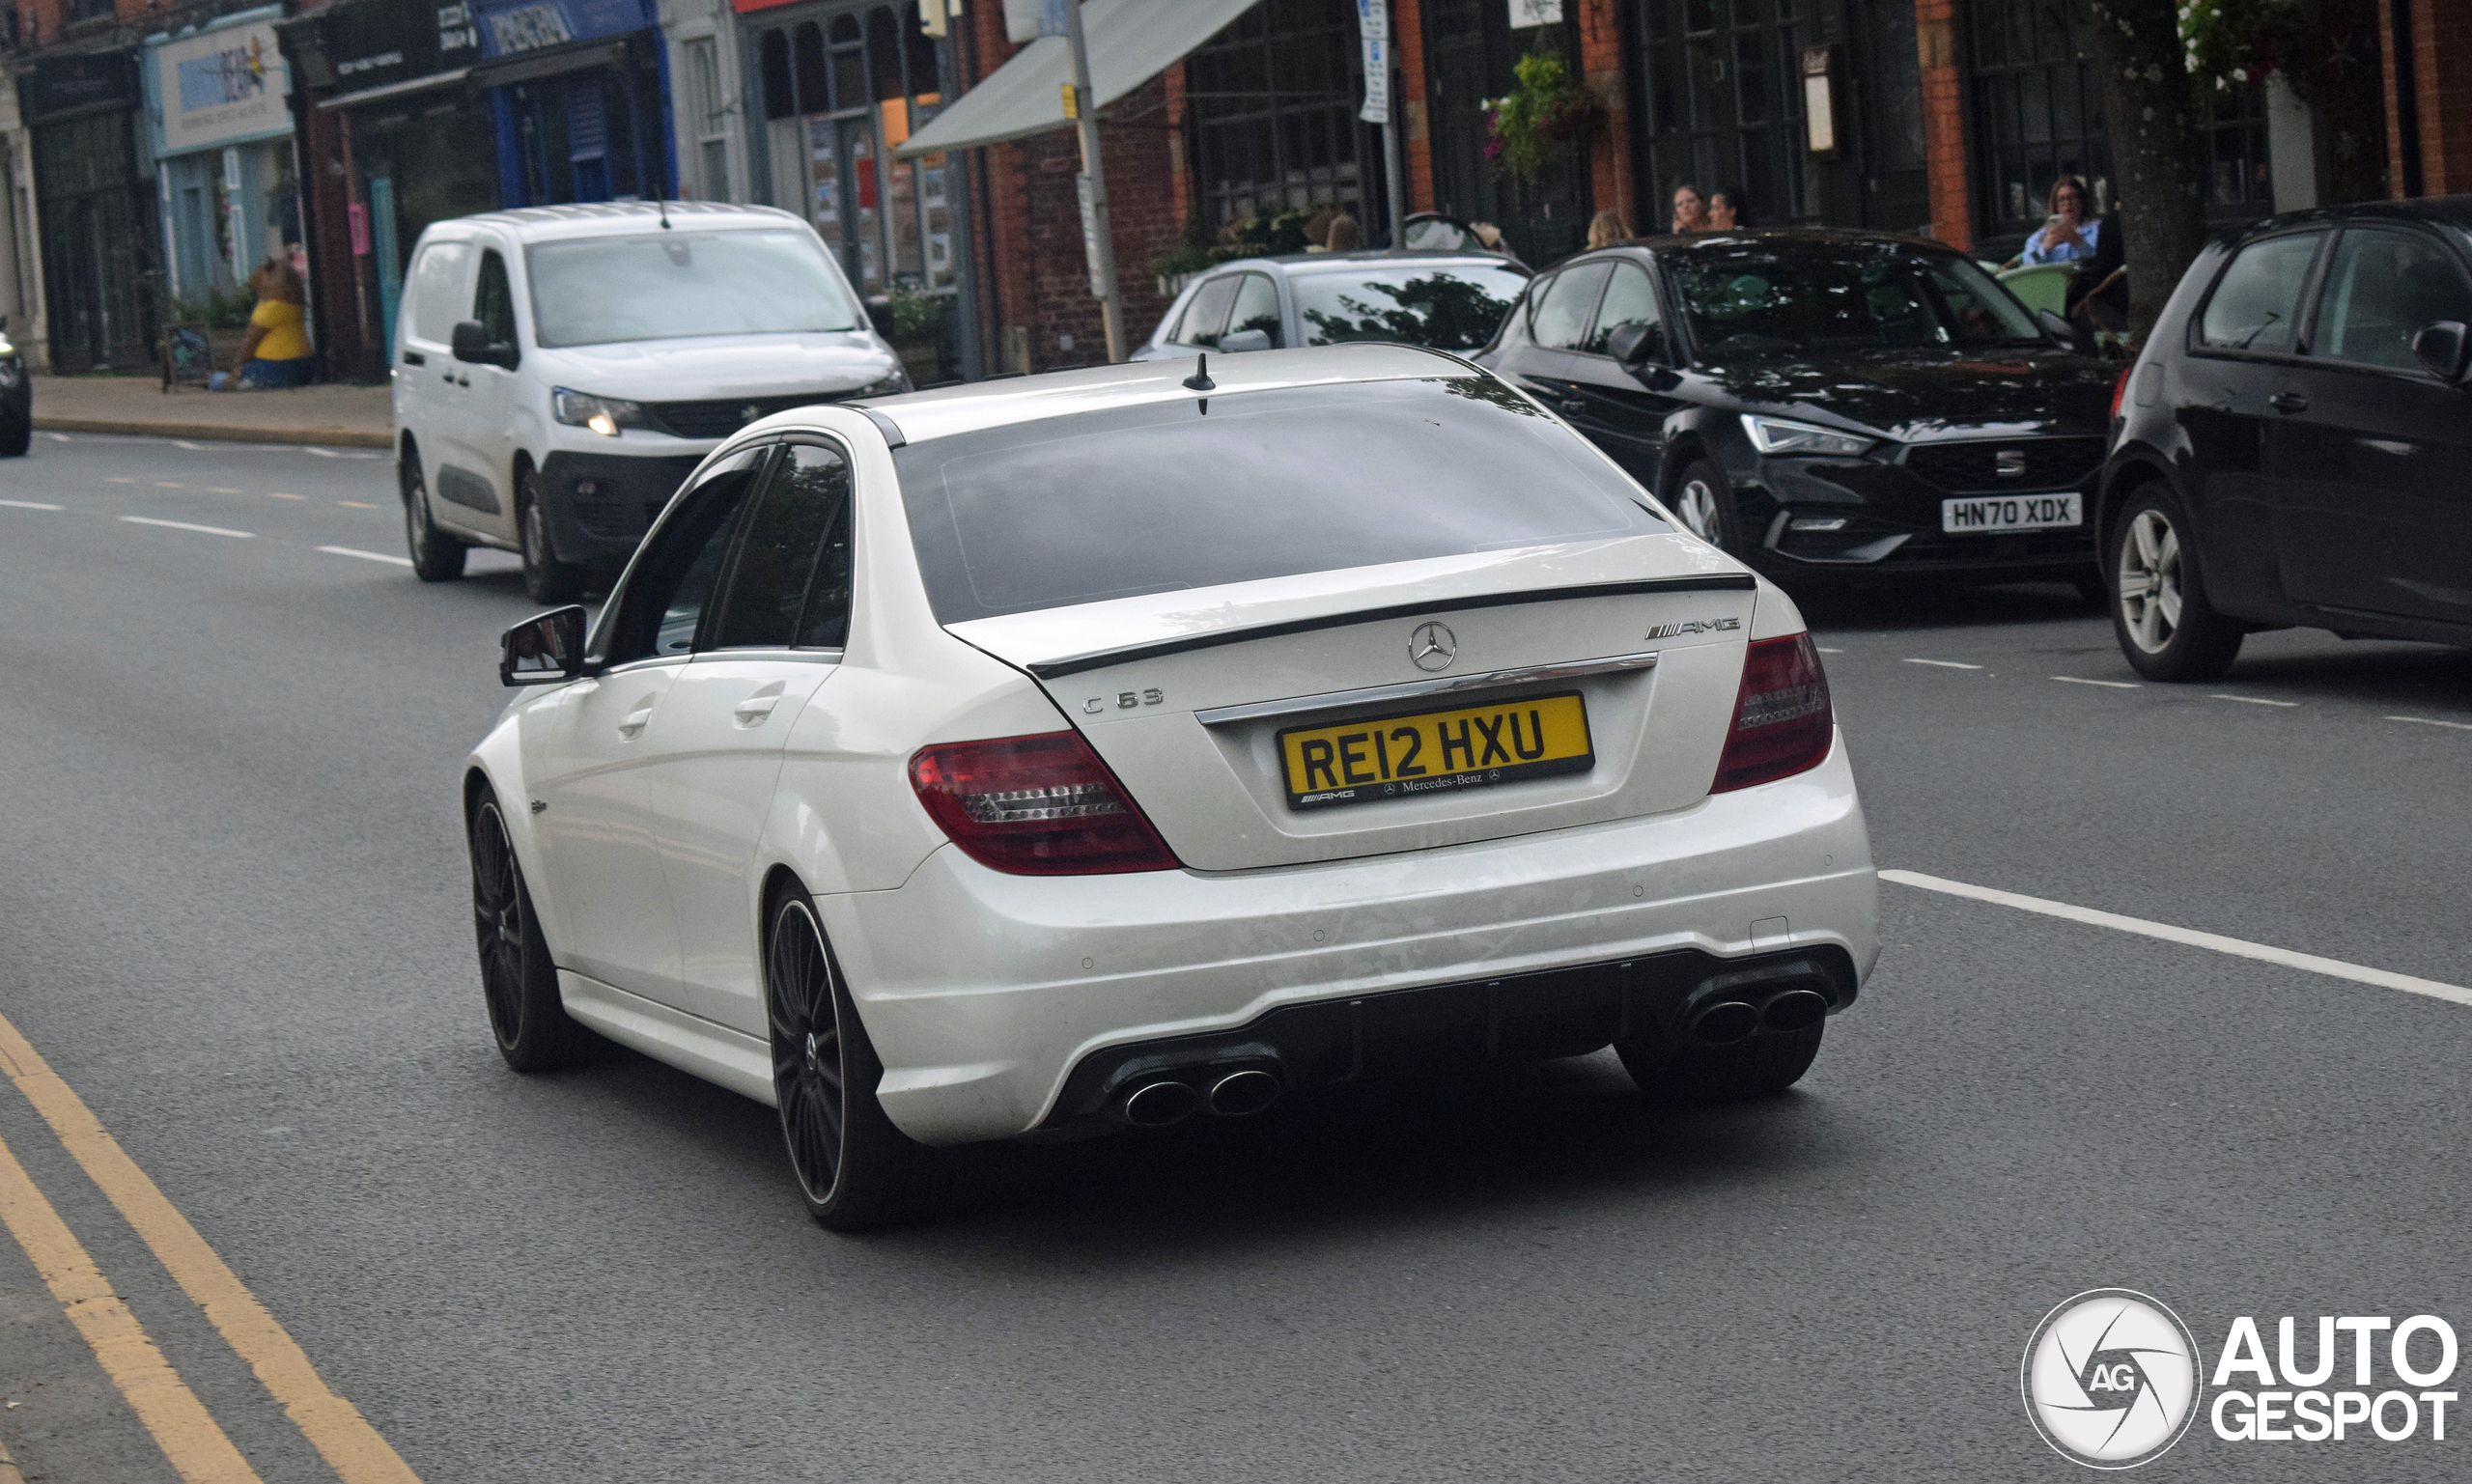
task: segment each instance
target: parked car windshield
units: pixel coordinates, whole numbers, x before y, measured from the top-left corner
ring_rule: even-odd
[[[1784,241],[1753,238],[1695,245],[1663,256],[1700,352],[1719,356],[1849,347],[1984,346],[2041,341],[2037,325],[2016,299],[1973,262],[1952,254],[1925,253],[1893,243],[1855,241]]]
[[[865,321],[812,237],[801,231],[758,229],[701,233],[682,231],[637,236],[579,238],[537,243],[527,252],[537,340],[545,348],[737,334],[849,331]]]
[[[1355,383],[1143,405],[914,443],[894,453],[908,518],[930,600],[941,623],[1265,578],[1576,540],[1665,532],[1671,528],[1643,504],[1638,489],[1587,444],[1492,378],[1452,378]]]
[[[1452,350],[1473,350],[1485,346],[1528,282],[1529,274],[1511,266],[1465,265],[1448,266],[1400,266],[1297,273],[1291,279],[1307,346],[1353,341],[1394,341]]]

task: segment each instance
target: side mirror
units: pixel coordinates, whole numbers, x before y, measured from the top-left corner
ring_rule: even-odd
[[[2057,343],[2081,353],[2088,353],[2090,350],[2085,338],[2071,322],[2049,308],[2037,311],[2036,317],[2038,327]]]
[[[879,337],[888,344],[893,341],[895,334],[895,317],[889,300],[867,300],[866,309],[871,326]]]
[[[563,683],[578,676],[582,669],[586,621],[585,609],[579,605],[570,605],[536,616],[504,630],[501,637],[500,678],[503,685],[511,686]]]
[[[1610,332],[1607,339],[1607,350],[1618,363],[1627,368],[1636,369],[1653,359],[1662,357],[1666,349],[1662,324],[1635,322],[1621,324]]]
[[[2472,350],[2472,333],[2463,322],[2438,321],[2426,325],[2415,334],[2411,348],[2416,358],[2434,375],[2451,383],[2461,379],[2466,369],[2467,350]]]
[[[1268,331],[1254,328],[1235,331],[1224,334],[1220,338],[1217,348],[1222,353],[1238,353],[1271,350],[1273,345]]]
[[[478,321],[464,321],[456,324],[451,333],[451,353],[458,362],[493,365],[512,370],[519,364],[518,348],[510,342],[491,342],[485,327]]]

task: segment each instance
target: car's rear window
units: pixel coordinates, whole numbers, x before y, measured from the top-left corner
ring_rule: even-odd
[[[1529,281],[1525,271],[1507,265],[1386,266],[1366,269],[1302,272],[1290,275],[1306,344],[1318,345],[1355,341],[1393,341],[1456,350],[1474,350],[1486,345]]]
[[[1584,441],[1491,378],[1452,378],[1365,382],[1149,405],[937,439],[895,451],[905,503],[926,587],[940,622],[951,623],[1143,594],[1566,541],[1665,532],[1671,528],[1642,503],[1638,489]]]

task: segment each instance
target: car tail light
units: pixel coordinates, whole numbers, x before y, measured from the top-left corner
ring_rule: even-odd
[[[2121,415],[2125,393],[2135,367],[2134,363],[2123,368],[2117,378],[2112,396],[2109,416],[2117,420]]]
[[[1834,725],[1829,690],[1818,656],[1809,632],[1750,643],[1732,724],[1710,792],[1727,792],[1779,779],[1815,767],[1826,758],[1832,744]]]
[[[1081,734],[1065,732],[929,746],[913,755],[909,768],[913,788],[932,818],[967,854],[995,870],[1021,875],[1102,874],[1175,869],[1179,863]]]

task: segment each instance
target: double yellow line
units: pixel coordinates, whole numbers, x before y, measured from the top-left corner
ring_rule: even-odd
[[[0,1067],[99,1188],[345,1484],[420,1484],[417,1476],[355,1408],[329,1389],[297,1344],[4,1016],[0,1016]],[[185,1484],[259,1484],[259,1476],[160,1352],[6,1144],[0,1140],[0,1218],[32,1260],[75,1328]]]

